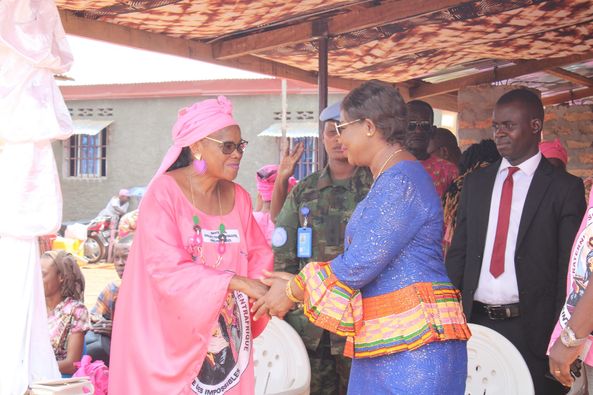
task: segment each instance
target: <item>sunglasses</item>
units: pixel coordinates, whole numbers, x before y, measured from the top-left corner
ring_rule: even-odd
[[[364,120],[364,118],[360,118],[349,122],[341,123],[336,123],[335,126],[336,130],[335,131],[339,137],[341,135],[347,126],[355,123]]]
[[[204,138],[215,142],[221,144],[221,149],[223,154],[228,155],[232,154],[236,149],[239,154],[243,154],[248,144],[248,141],[241,139],[238,144],[234,142],[230,141],[222,141],[209,137]]]
[[[427,132],[431,131],[432,127],[431,123],[427,121],[409,121],[408,124],[408,131],[414,131],[418,129],[423,132]]]

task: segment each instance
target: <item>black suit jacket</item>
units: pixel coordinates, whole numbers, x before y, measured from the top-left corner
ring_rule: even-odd
[[[544,356],[550,336],[566,297],[566,278],[572,244],[586,208],[583,183],[581,179],[553,167],[543,156],[528,190],[520,222],[515,254],[516,271],[520,302],[521,324],[533,353]],[[462,291],[464,312],[470,322],[474,295],[480,276],[489,216],[491,198],[495,179],[501,160],[486,168],[475,171],[466,177],[461,194],[455,231],[446,259],[448,273],[454,285]]]

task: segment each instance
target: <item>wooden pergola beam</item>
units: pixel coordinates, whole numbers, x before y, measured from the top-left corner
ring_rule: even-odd
[[[327,30],[330,36],[337,35],[368,28],[406,20],[415,17],[443,10],[468,2],[469,0],[401,0],[393,2],[389,2],[373,7],[357,7],[346,13],[337,15],[327,20]],[[253,34],[238,38],[225,40],[213,44],[213,54],[216,59],[228,59],[271,50],[280,47],[312,41],[320,38],[323,33],[323,29],[318,29],[314,20],[299,24]]]
[[[242,37],[214,43],[212,48],[214,58],[221,60],[230,59],[260,52],[264,52],[282,46],[302,43],[319,39],[320,35],[314,32],[314,26],[313,22],[306,22],[301,24],[264,32],[252,34]]]
[[[566,92],[551,96],[545,97],[541,100],[545,106],[552,105],[560,104],[562,103],[589,97],[593,96],[593,87],[589,87],[587,88],[583,88]]]
[[[428,103],[434,108],[436,108],[449,111],[458,112],[457,92],[452,92],[444,94],[435,96],[424,99]],[[397,88],[405,102],[412,100],[410,97],[410,85],[407,81],[402,83],[396,83],[391,85]],[[419,84],[415,80],[415,85]],[[420,82],[420,84],[425,84],[424,82]]]
[[[425,101],[429,103],[433,108],[455,112],[459,112],[458,108],[457,93],[448,93],[443,95],[433,96],[425,99]]]
[[[65,31],[70,34],[126,46],[193,59],[210,63],[283,78],[298,80],[317,85],[317,72],[309,71],[248,55],[240,58],[229,60],[217,60],[212,55],[212,49],[210,45],[195,41],[158,34],[101,21],[82,18],[75,15],[71,11],[60,10],[60,15]],[[362,81],[341,78],[331,77],[327,80],[329,86],[335,88],[349,90],[361,84]]]
[[[546,73],[555,76],[564,80],[572,82],[576,84],[581,85],[588,87],[593,87],[593,79],[583,76],[583,75],[566,70],[560,67],[555,67],[557,68],[549,69],[545,70]]]
[[[410,99],[419,99],[456,91],[463,87],[488,83],[514,78],[545,70],[593,59],[593,53],[589,52],[588,53],[577,55],[572,55],[564,57],[525,61],[511,66],[502,67],[439,83],[431,84],[423,84],[414,88],[410,88]]]

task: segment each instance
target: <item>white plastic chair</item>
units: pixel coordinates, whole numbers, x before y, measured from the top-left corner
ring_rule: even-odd
[[[273,317],[262,334],[254,340],[255,395],[308,395],[310,391],[310,366],[307,351],[298,333],[285,321]]]
[[[493,330],[483,326],[473,324],[469,324],[472,335],[467,345],[468,355],[468,374],[465,391],[465,395],[534,395],[534,388],[530,373],[526,364],[518,350],[503,336]]]

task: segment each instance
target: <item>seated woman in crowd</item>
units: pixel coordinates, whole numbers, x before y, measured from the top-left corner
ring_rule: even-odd
[[[66,377],[72,374],[77,370],[73,363],[80,361],[83,353],[84,337],[85,333],[90,327],[88,310],[83,303],[83,298],[85,281],[73,255],[64,251],[48,251],[42,255],[40,260],[42,271],[51,343],[57,360],[60,372]]]

